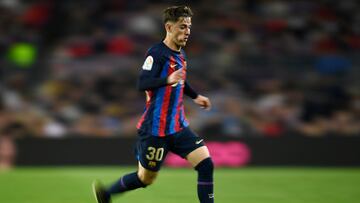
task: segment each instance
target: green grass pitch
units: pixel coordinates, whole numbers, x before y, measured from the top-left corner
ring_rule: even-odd
[[[219,203],[354,203],[360,201],[360,168],[254,168],[250,167],[238,169],[216,169],[215,178],[215,200]],[[58,168],[18,168],[10,171],[0,172],[0,203],[95,203],[91,188],[92,179],[100,179],[106,184],[110,184],[121,175],[135,170],[135,168],[127,167],[62,167]],[[177,169],[163,168],[155,184],[147,188],[131,192],[114,198],[113,203],[197,203],[196,188],[196,173],[191,169]]]

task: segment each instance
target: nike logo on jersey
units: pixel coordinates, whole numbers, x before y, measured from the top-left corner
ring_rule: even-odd
[[[197,143],[197,145],[201,143],[203,140],[203,139],[200,140],[195,142],[196,145]]]
[[[174,69],[175,69],[176,65],[177,64],[170,64],[170,67]]]

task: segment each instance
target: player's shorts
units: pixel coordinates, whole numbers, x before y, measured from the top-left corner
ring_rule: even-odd
[[[151,135],[148,135],[143,132],[139,131],[139,138],[136,145],[136,155],[138,160],[144,168],[153,171],[159,171],[164,160],[168,152],[170,151],[184,158],[191,152],[200,147],[204,146],[204,141],[188,128],[186,128],[181,131],[175,134],[163,137],[159,137]]]

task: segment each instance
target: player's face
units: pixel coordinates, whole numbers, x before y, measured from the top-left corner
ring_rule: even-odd
[[[188,39],[190,35],[191,25],[191,17],[180,17],[178,21],[172,25],[172,39],[174,43],[178,46],[183,47],[185,46]]]

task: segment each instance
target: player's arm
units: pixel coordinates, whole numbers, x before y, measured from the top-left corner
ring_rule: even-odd
[[[201,108],[203,108],[207,110],[210,110],[211,108],[211,104],[210,99],[197,93],[190,85],[187,81],[185,81],[184,94],[188,96],[193,99],[194,103],[198,104]],[[183,55],[184,55],[186,59],[186,55],[184,51],[182,50],[181,50]]]
[[[159,77],[161,71],[162,65],[161,61],[159,58],[149,55],[146,59],[142,68],[142,71],[139,78],[137,86],[140,91],[150,90],[162,87],[167,85],[171,85],[179,82],[183,77],[183,73],[182,69],[173,72],[170,76],[166,77]]]
[[[196,99],[197,98],[199,94],[193,89],[187,81],[185,81],[184,92],[184,94],[188,96],[192,99]]]
[[[150,53],[145,60],[144,64],[143,64],[141,72],[139,77],[138,80],[137,86],[140,91],[150,90],[154,89],[167,85],[167,79],[166,77],[162,78],[159,76],[162,68],[162,62],[160,58],[156,54],[152,54]]]
[[[167,78],[152,77],[151,73],[142,73],[139,78],[137,86],[138,88],[138,90],[142,91],[156,89],[167,85]]]
[[[205,110],[210,110],[211,108],[211,104],[210,99],[197,93],[190,85],[186,80],[184,90],[184,94],[186,94],[188,96],[193,99],[193,101],[197,104],[202,108],[207,109]]]

